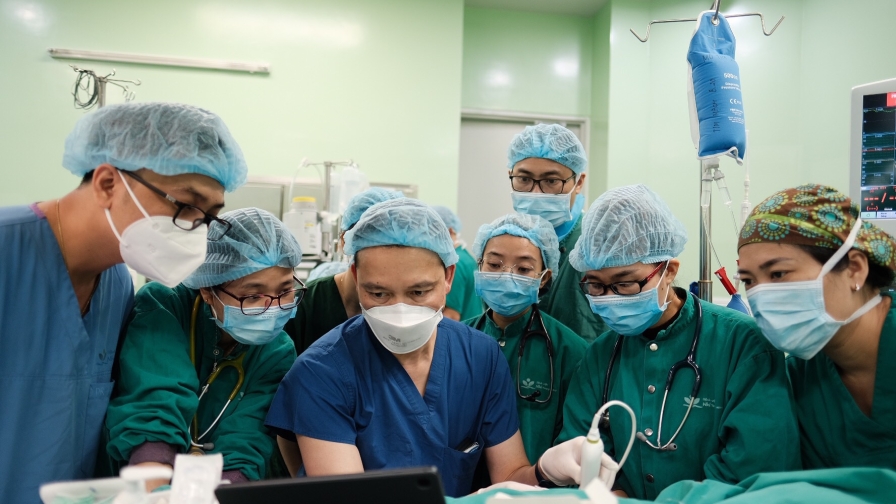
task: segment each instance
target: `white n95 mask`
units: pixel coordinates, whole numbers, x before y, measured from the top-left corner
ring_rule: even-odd
[[[755,319],[762,333],[774,347],[802,359],[808,360],[815,356],[833,337],[840,328],[865,314],[881,302],[882,298],[878,295],[871,299],[845,320],[841,321],[836,320],[827,313],[824,300],[824,278],[845,255],[851,248],[862,223],[860,218],[856,223],[847,239],[841,247],[824,265],[816,280],[806,281],[762,284],[747,290],[746,295]]]
[[[172,218],[165,216],[150,216],[135,196],[124,176],[118,172],[129,194],[144,217],[131,224],[120,235],[115,227],[109,209],[104,210],[112,231],[119,240],[121,256],[125,263],[138,273],[169,287],[176,287],[205,261],[207,248],[207,225],[203,224],[192,231],[187,231],[175,226]]]
[[[363,316],[376,337],[384,347],[394,354],[404,354],[412,352],[424,346],[431,338],[437,325],[442,319],[442,308],[437,310],[424,306],[418,306],[400,303],[392,305],[374,307],[368,310],[361,307]]]

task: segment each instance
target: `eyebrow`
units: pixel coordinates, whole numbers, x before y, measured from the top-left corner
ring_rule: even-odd
[[[627,269],[620,272],[616,273],[611,276],[611,280],[615,281],[620,279],[621,278],[627,277],[632,275],[636,273],[638,271],[635,269]]]
[[[431,281],[421,281],[408,287],[407,289],[410,290],[429,288],[430,288],[434,286],[439,282]]]
[[[770,259],[759,265],[758,269],[762,271],[766,270],[770,268],[776,264],[783,262],[791,261],[795,261],[795,259],[786,257],[779,257]],[[744,273],[749,274],[750,272],[749,270],[742,268],[737,269],[738,274]]]
[[[176,191],[188,194],[192,197],[194,206],[197,206],[201,204],[206,204],[209,202],[209,198],[191,186],[180,186],[172,189],[172,192]],[[220,210],[226,205],[222,202],[214,205],[209,208],[205,211]]]
[[[541,174],[543,178],[557,178],[564,179],[563,172],[558,169],[552,168]],[[525,176],[527,177],[534,178],[534,174],[530,171],[524,168],[521,168],[514,170],[518,173],[513,173],[513,175]]]

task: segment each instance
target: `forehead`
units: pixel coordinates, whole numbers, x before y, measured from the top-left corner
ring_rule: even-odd
[[[555,176],[565,179],[574,175],[574,172],[569,168],[557,162],[543,158],[526,158],[516,163],[513,168],[513,175],[525,174],[538,178],[545,176]]]
[[[631,277],[638,277],[635,279],[639,280],[650,273],[656,266],[639,262],[631,265],[604,268],[599,270],[590,270],[586,272],[586,276],[599,279],[605,283],[609,283],[621,275],[625,275]]]
[[[284,283],[291,282],[293,277],[293,270],[285,267],[274,266],[260,270],[240,278],[230,283],[227,288],[237,289],[259,285],[274,289],[279,287]]]
[[[762,243],[753,243],[742,246],[739,250],[739,270],[743,271],[746,270],[757,269],[764,263],[773,259],[791,259],[801,263],[812,264],[816,262],[812,256],[795,245],[764,242]]]
[[[189,196],[198,203],[203,203],[209,206],[222,205],[224,201],[224,187],[216,180],[208,176],[194,173],[174,175],[161,175],[148,169],[141,169],[136,172],[148,182],[177,198],[179,196],[187,200]]]
[[[358,282],[373,282],[386,287],[400,288],[435,279],[444,278],[445,268],[438,254],[430,250],[414,247],[392,246],[381,246],[362,249],[356,253],[356,266],[358,277]]]
[[[527,238],[506,234],[493,237],[487,242],[483,252],[483,256],[491,254],[501,256],[502,261],[509,262],[527,257],[541,259],[541,250]]]

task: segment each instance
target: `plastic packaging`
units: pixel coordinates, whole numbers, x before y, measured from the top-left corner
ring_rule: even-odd
[[[223,456],[218,453],[213,455],[197,456],[180,454],[176,456],[172,483],[170,504],[211,504],[216,503],[214,491],[221,482],[221,476],[223,468]]]
[[[297,196],[293,198],[289,211],[283,217],[284,225],[290,230],[297,240],[304,255],[316,255],[321,253],[321,226],[318,220],[316,199],[312,197]]]

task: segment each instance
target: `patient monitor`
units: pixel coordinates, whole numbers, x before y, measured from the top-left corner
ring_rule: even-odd
[[[861,218],[873,223],[891,235],[896,236],[896,78],[853,87],[851,95],[850,166],[850,185],[849,194],[852,200],[858,204]]]

